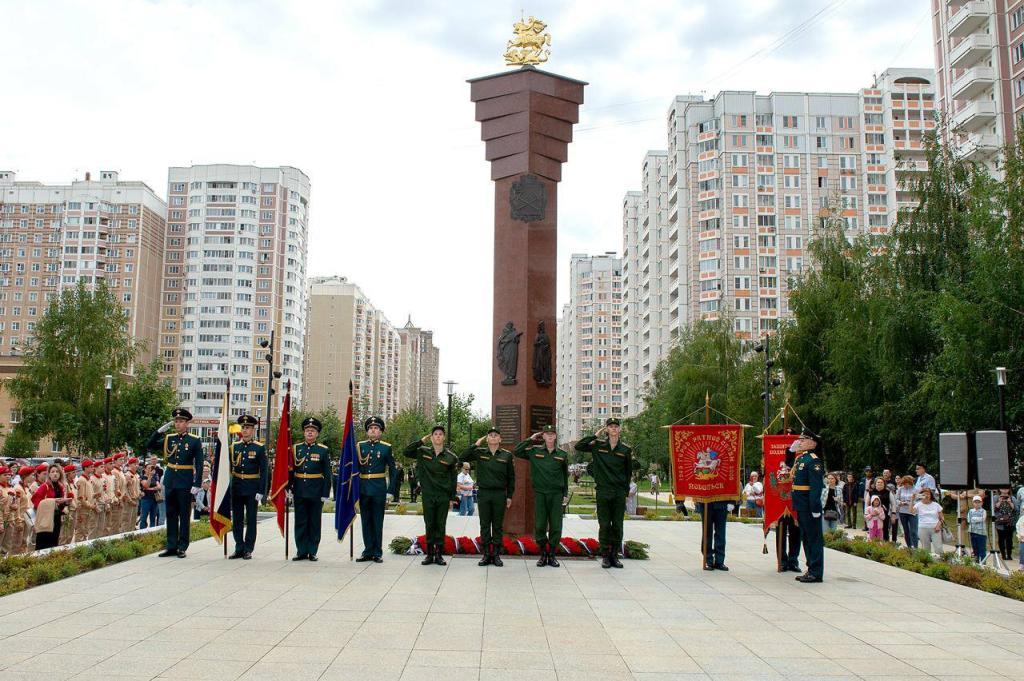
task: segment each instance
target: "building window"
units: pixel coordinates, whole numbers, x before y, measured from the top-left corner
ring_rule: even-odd
[[[1021,41],[1012,47],[1013,64],[1016,64],[1024,60],[1024,41]]]

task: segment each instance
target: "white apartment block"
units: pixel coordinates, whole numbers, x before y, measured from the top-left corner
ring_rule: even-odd
[[[360,427],[365,418],[371,415],[381,416],[387,421],[401,410],[401,382],[402,340],[399,333],[356,284],[343,277],[311,277],[309,285],[309,309],[306,339],[304,405],[308,410],[332,409],[343,410],[348,396],[348,384],[352,380],[354,417]],[[436,399],[437,388],[435,382],[434,393]]]
[[[274,370],[282,373],[269,407],[272,419],[278,419],[286,382],[290,380],[293,405],[301,406],[303,395],[302,374],[307,291],[306,276],[310,179],[296,168],[217,164],[169,168],[168,182],[167,231],[164,263],[160,343],[165,375],[173,377],[182,403],[190,407],[200,429],[217,425],[226,379],[231,378],[231,416],[247,412],[266,419],[269,368],[261,342],[273,340]]]
[[[613,251],[600,255],[572,254],[570,268],[570,296],[559,322],[556,397],[559,438],[565,442],[571,442],[594,430],[610,416],[622,416],[623,364],[622,346],[623,334],[623,261]]]
[[[399,410],[416,409],[425,415],[429,420],[433,420],[439,399],[439,350],[433,343],[433,332],[413,325],[410,316],[406,325],[398,330],[401,342],[400,393]]]
[[[940,107],[958,133],[955,137],[967,159],[984,163],[994,171],[1001,147],[1013,138],[1015,127],[1024,111],[1024,0],[932,0],[932,22]]]
[[[120,180],[116,171],[102,171],[96,180],[87,172],[84,179],[56,186],[32,181],[17,181],[14,171],[1,171],[0,176],[0,354],[20,354],[30,345],[36,324],[45,312],[49,302],[62,288],[75,286],[81,280],[91,288],[102,279],[121,303],[129,317],[128,332],[148,344],[140,359],[145,363],[156,357],[160,307],[160,275],[165,227],[165,204],[144,182]]]
[[[923,133],[934,128],[934,73],[925,69],[890,69],[860,93],[774,93],[762,96],[750,91],[725,91],[706,101],[698,96],[677,96],[668,112],[668,152],[648,152],[643,162],[643,192],[627,192],[623,203],[624,341],[623,414],[631,416],[641,412],[657,364],[667,355],[682,330],[700,320],[731,319],[736,336],[750,340],[774,332],[790,313],[788,300],[792,285],[810,264],[807,248],[814,230],[831,216],[842,220],[849,239],[864,234],[884,234],[895,220],[898,210],[916,205],[901,181],[909,174],[923,170]]]

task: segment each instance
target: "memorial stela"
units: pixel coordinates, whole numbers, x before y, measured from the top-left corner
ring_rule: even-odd
[[[494,220],[495,225],[492,395],[493,415],[508,448],[555,419],[555,376],[551,347],[555,347],[556,309],[557,187],[583,96],[584,82],[539,70],[533,65],[546,61],[550,39],[544,23],[532,17],[515,24],[515,35],[504,57],[509,65],[523,65],[515,70],[470,80],[471,94],[495,185]],[[516,459],[516,494],[505,520],[505,531],[519,534],[532,532],[534,515],[528,462]],[[537,333],[536,340],[519,343],[521,332]]]

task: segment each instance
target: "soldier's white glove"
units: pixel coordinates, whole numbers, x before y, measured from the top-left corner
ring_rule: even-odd
[[[730,513],[734,512],[735,508],[735,504],[729,503],[731,504],[727,504],[727,512]]]
[[[164,433],[168,430],[173,426],[173,421],[168,421],[160,426],[158,429],[158,433]]]
[[[203,488],[199,487],[192,487],[191,490],[191,492],[193,495],[199,492]]]
[[[321,502],[325,503],[329,501],[329,497],[321,497]]]
[[[286,501],[291,502],[294,500],[294,496],[292,491],[286,491]]]
[[[569,497],[567,496],[565,497],[563,497],[562,504],[564,506],[568,505],[569,501]]]
[[[813,518],[819,518],[821,515],[821,513],[815,513],[811,512],[813,513],[811,514]]]
[[[257,504],[261,504],[264,498],[262,494],[256,494],[255,497]]]

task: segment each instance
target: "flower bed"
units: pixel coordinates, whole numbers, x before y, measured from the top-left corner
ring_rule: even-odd
[[[841,529],[824,533],[825,547],[863,558],[988,592],[1024,601],[1024,571],[1013,572],[1009,577],[1004,577],[993,571],[979,566],[970,558],[960,558],[950,551],[938,557],[932,555],[928,550],[920,548],[912,550],[885,542],[872,542],[860,537],[849,539]]]

